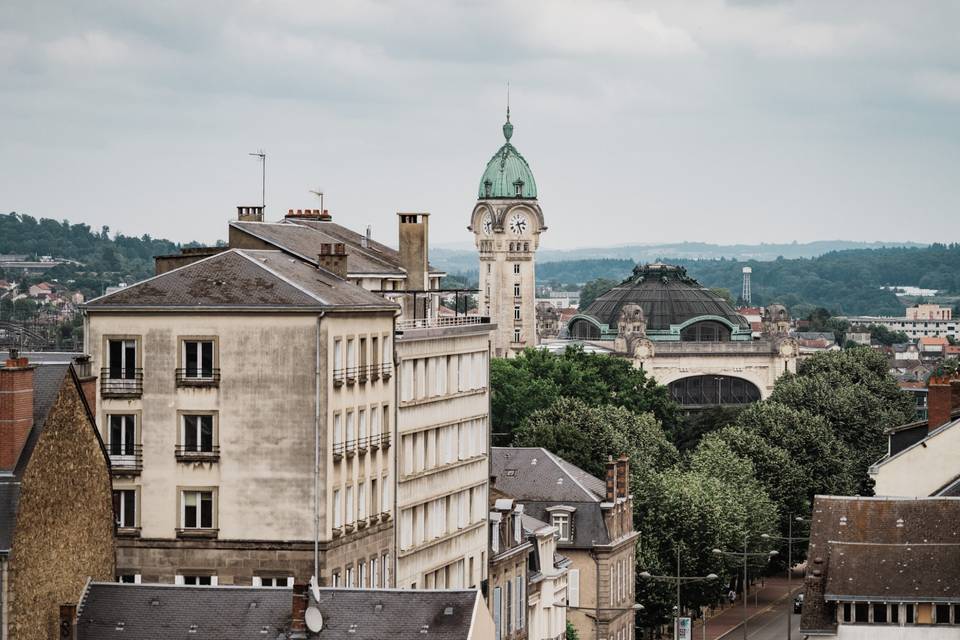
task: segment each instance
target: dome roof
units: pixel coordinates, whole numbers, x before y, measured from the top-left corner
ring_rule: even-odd
[[[510,122],[508,109],[506,122],[503,126],[503,132],[506,142],[494,155],[488,163],[481,179],[478,191],[478,199],[498,198],[523,199],[535,199],[537,195],[536,184],[531,170],[527,162],[510,141],[513,131],[513,126]]]
[[[749,332],[751,326],[728,302],[687,275],[684,267],[662,264],[636,265],[632,276],[594,300],[581,315],[592,316],[599,324],[616,327],[622,307],[628,304],[637,304],[642,308],[648,331],[667,331],[692,319],[704,316],[719,317],[729,322],[732,326]]]

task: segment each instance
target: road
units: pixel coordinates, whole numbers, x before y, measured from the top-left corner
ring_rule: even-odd
[[[792,598],[776,606],[770,610],[759,614],[748,621],[748,640],[786,640],[787,636],[786,623],[786,611],[792,611]],[[802,640],[799,630],[800,616],[791,614],[792,634],[792,640]],[[742,628],[737,628],[726,635],[722,640],[740,640],[743,636]]]

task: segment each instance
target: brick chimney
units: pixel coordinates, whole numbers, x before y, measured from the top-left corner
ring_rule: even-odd
[[[616,463],[616,496],[619,498],[626,498],[629,492],[629,458],[625,455],[621,454]]]
[[[19,356],[16,350],[10,350],[10,356],[5,362],[4,368],[0,369],[0,470],[13,471],[33,424],[34,374],[34,366],[30,365],[27,358]]]
[[[327,210],[313,209],[290,209],[284,218],[291,219],[313,220],[328,221],[332,219]]]
[[[606,463],[606,472],[605,476],[606,484],[606,489],[605,502],[614,502],[618,494],[617,489],[618,462],[614,461],[612,456],[608,456],[608,460]]]
[[[932,431],[951,421],[951,414],[955,411],[960,410],[960,379],[955,376],[943,377],[931,376],[928,382],[927,412],[928,416],[928,431]]]
[[[305,638],[307,630],[305,618],[309,600],[307,585],[302,583],[295,583],[293,587],[290,632],[290,638]]]
[[[263,222],[264,207],[262,206],[237,206],[237,219],[241,222]]]
[[[76,636],[76,627],[77,605],[73,604],[61,604],[59,607],[59,638],[66,640],[75,640]]]
[[[342,279],[346,279],[348,274],[347,263],[347,253],[344,243],[324,243],[320,245],[320,252],[318,255],[318,266],[334,274]]]

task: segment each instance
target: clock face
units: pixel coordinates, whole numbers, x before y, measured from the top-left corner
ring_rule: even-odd
[[[482,229],[483,233],[487,235],[491,235],[493,230],[493,224],[491,215],[487,212],[482,219]]]
[[[510,231],[516,235],[522,235],[527,229],[528,224],[526,217],[522,214],[516,213],[510,218],[509,227]]]

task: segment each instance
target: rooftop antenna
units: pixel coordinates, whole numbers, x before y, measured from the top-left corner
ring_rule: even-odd
[[[322,187],[317,187],[317,190],[310,190],[309,192],[314,195],[320,199],[321,208],[320,206],[321,216],[324,212],[323,200],[324,198],[324,192]]]
[[[508,123],[510,119],[510,84],[508,80],[507,85],[507,101],[506,116]]]
[[[261,207],[265,207],[265,174],[266,154],[263,149],[260,149],[256,152],[252,152],[248,154],[248,155],[257,157],[260,161],[262,166],[262,190]]]

